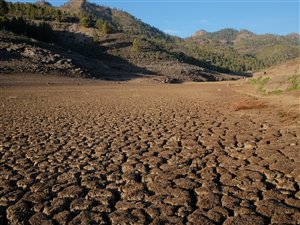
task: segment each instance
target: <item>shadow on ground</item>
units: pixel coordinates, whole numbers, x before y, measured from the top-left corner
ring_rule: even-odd
[[[140,77],[147,76],[156,75],[156,73],[145,68],[137,66],[131,63],[127,60],[123,58],[116,56],[107,53],[107,48],[103,47],[98,44],[94,44],[92,37],[86,35],[81,33],[77,33],[65,31],[55,31],[56,40],[57,44],[67,49],[63,54],[69,58],[72,58],[77,65],[86,69],[90,72],[92,76],[99,79],[121,81],[134,79]],[[114,43],[114,48],[125,47],[129,46],[131,44],[126,42],[121,46]],[[112,42],[116,40],[111,40]]]

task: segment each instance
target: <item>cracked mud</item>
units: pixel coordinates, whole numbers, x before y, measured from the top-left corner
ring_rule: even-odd
[[[3,87],[1,96],[2,108],[1,118],[2,124],[2,147],[0,153],[0,224],[7,224],[244,224],[300,224],[299,159],[299,127],[285,124],[279,120],[275,109],[268,105],[259,109],[234,110],[233,105],[240,101],[248,101],[251,97],[240,94],[223,84],[145,85],[126,84],[112,85],[90,85],[81,85]]]

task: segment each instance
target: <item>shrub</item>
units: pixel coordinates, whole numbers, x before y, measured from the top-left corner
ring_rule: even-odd
[[[141,51],[141,44],[139,39],[135,38],[132,43],[132,47],[131,50],[133,53],[137,53]]]
[[[93,41],[94,43],[98,43],[100,39],[99,35],[98,35],[97,31],[94,31],[93,36]]]
[[[291,91],[300,89],[299,78],[297,76],[293,76],[289,78],[289,82],[290,81],[292,85],[291,87],[286,90]]]
[[[92,25],[92,20],[91,16],[89,16],[83,15],[80,19],[80,24],[85,27],[91,27]]]
[[[97,29],[98,29],[101,34],[106,36],[108,34],[112,32],[112,26],[106,21],[98,19],[96,22],[96,25],[95,25]]]

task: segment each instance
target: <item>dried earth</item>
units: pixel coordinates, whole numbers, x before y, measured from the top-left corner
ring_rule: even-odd
[[[299,115],[291,117],[289,113],[283,114],[283,106],[274,105],[264,100],[235,91],[235,86],[228,83],[179,84],[107,83],[69,78],[41,77],[37,80],[29,76],[1,75],[1,119],[2,123],[0,161],[0,224],[7,224],[208,224],[300,224],[299,158]]]

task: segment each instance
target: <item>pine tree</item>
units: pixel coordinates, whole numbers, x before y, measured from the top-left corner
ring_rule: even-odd
[[[91,27],[92,23],[92,18],[89,16],[82,16],[80,19],[80,24],[84,26],[85,27]]]
[[[93,36],[93,41],[94,43],[98,43],[100,39],[99,35],[98,35],[97,31],[94,31]]]
[[[107,21],[106,20],[102,26],[102,34],[107,35],[108,34],[110,30],[109,25]]]
[[[95,26],[98,30],[101,30],[104,23],[104,21],[99,19],[97,19]]]
[[[9,9],[8,8],[7,4],[4,0],[0,0],[0,16],[7,14]]]
[[[141,44],[139,40],[140,39],[135,38],[132,43],[132,47],[131,50],[133,53],[137,53],[141,51]]]

